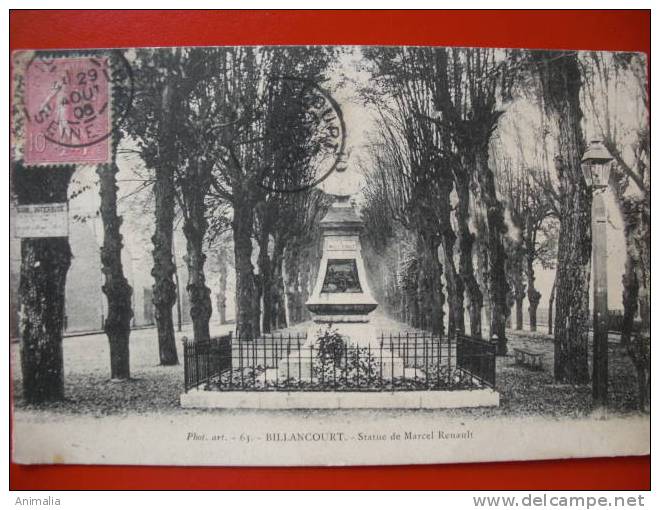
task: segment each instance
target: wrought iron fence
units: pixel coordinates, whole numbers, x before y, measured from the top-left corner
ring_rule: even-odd
[[[232,333],[212,338],[208,341],[199,342],[188,340],[187,337],[183,337],[184,370],[184,380],[185,392],[191,388],[206,384],[218,377],[224,372],[231,369],[232,365],[231,359],[232,347]]]
[[[213,338],[208,342],[198,343],[184,340],[184,366],[185,390],[196,388],[226,391],[379,391],[467,389],[494,385],[494,350],[483,350],[480,345],[468,345],[425,332],[410,332],[383,335],[362,344],[356,343],[308,341],[305,334],[275,334],[246,339],[229,335]]]
[[[495,387],[496,369],[496,358],[497,346],[496,342],[484,340],[485,339],[457,334],[456,351],[456,360],[457,366],[490,387]]]

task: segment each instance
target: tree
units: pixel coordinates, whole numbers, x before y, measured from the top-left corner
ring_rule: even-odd
[[[470,299],[470,317],[472,331],[481,332],[481,308],[484,296],[478,285],[472,261],[474,238],[470,231],[467,220],[470,205],[468,185],[471,179],[476,185],[474,207],[481,209],[485,221],[481,222],[482,243],[487,249],[487,287],[489,294],[491,335],[498,339],[498,354],[507,354],[505,329],[507,312],[506,299],[508,287],[505,275],[506,255],[503,242],[506,231],[502,206],[497,196],[494,176],[489,161],[489,148],[492,135],[503,112],[497,106],[508,96],[511,85],[508,69],[509,61],[501,58],[494,49],[436,49],[427,60],[427,68],[435,71],[425,73],[434,76],[434,104],[438,114],[433,120],[443,132],[445,158],[451,160],[459,200],[456,217],[459,225],[462,277]],[[517,53],[512,51],[510,59],[515,60]]]
[[[440,332],[443,322],[441,275],[445,276],[449,305],[448,330],[450,335],[464,331],[463,304],[464,297],[463,284],[454,261],[455,234],[451,224],[451,206],[450,195],[453,185],[451,166],[442,156],[443,142],[438,129],[430,119],[433,109],[433,90],[428,84],[435,78],[424,71],[421,63],[431,49],[413,48],[370,48],[364,53],[373,64],[372,74],[378,86],[375,90],[366,89],[362,92],[366,99],[379,108],[381,129],[380,138],[372,148],[374,165],[381,174],[380,181],[384,188],[392,215],[398,223],[415,234],[415,243],[421,250],[421,258],[415,257],[408,259],[404,271],[404,288],[411,292],[415,287],[417,298],[410,297],[406,302],[416,310],[412,315],[414,323],[422,322],[433,324],[433,329]],[[432,303],[432,321],[428,321],[420,303]],[[443,249],[443,264],[438,257],[438,249],[441,245]],[[421,277],[425,270],[428,278]]]
[[[334,52],[323,47],[309,48],[240,47],[223,49],[224,63],[216,76],[218,93],[222,95],[223,117],[233,122],[219,132],[217,157],[213,172],[211,197],[231,205],[233,211],[232,224],[236,273],[237,333],[246,338],[254,338],[260,332],[260,294],[264,284],[256,278],[252,261],[252,240],[255,235],[255,214],[263,214],[261,209],[269,194],[281,188],[276,183],[310,183],[316,170],[312,164],[302,175],[293,165],[300,150],[318,153],[326,147],[322,138],[310,143],[306,134],[318,126],[318,118],[306,123],[302,116],[305,105],[305,91],[287,86],[283,76],[303,77],[298,83],[318,83]],[[300,136],[295,144],[279,144],[283,137]],[[264,230],[260,236],[263,246],[268,238]],[[282,128],[281,121],[291,121],[286,130]],[[262,249],[262,263],[266,264],[266,251]],[[273,166],[278,162],[285,162],[284,166]],[[297,100],[290,95],[299,94]]]
[[[39,403],[64,399],[62,336],[64,324],[66,276],[71,262],[71,252],[68,237],[50,238],[25,238],[21,240],[21,265],[19,289],[20,311],[21,364],[23,379],[23,397],[27,403]],[[12,182],[17,204],[41,204],[66,202],[69,183],[74,170],[74,166],[27,168],[19,161],[12,164],[13,174]]]
[[[498,108],[499,94],[506,95],[506,91],[499,88],[506,89],[507,79],[506,74],[492,49],[465,49],[462,53],[452,49],[454,75],[463,78],[467,92],[461,95],[461,78],[457,79],[454,85],[454,111],[447,110],[447,116],[451,123],[455,141],[461,155],[462,163],[477,182],[479,198],[485,215],[486,238],[485,243],[488,250],[488,287],[490,294],[491,310],[490,333],[498,341],[498,354],[502,355],[507,353],[506,326],[508,285],[505,277],[506,257],[503,240],[507,232],[502,205],[497,196],[494,175],[489,162],[489,147],[492,135],[503,112]]]
[[[296,324],[308,319],[309,313],[304,305],[311,294],[316,279],[321,257],[321,236],[320,221],[326,214],[333,201],[332,197],[317,189],[313,189],[308,193],[302,194],[298,193],[289,195],[299,199],[296,203],[295,212],[294,235],[289,236],[284,249],[284,258],[282,266],[282,284],[286,297],[286,303],[287,311],[281,310],[287,317],[288,324]]]
[[[129,350],[129,341],[133,312],[131,304],[132,289],[124,275],[121,258],[121,253],[123,244],[120,229],[123,220],[117,213],[117,185],[116,176],[118,169],[116,162],[116,151],[113,146],[113,154],[111,163],[97,166],[97,171],[99,178],[99,193],[101,198],[100,213],[102,219],[104,231],[104,237],[101,255],[102,271],[105,279],[102,289],[107,298],[108,306],[108,313],[104,325],[104,329],[109,341],[111,374],[111,379],[128,379],[130,375]]]
[[[187,288],[195,342],[201,342],[210,340],[209,322],[212,312],[211,291],[206,285],[204,244],[209,224],[207,217],[209,209],[217,215],[213,226],[222,228],[228,224],[223,203],[209,204],[209,193],[212,181],[212,174],[217,148],[218,131],[235,121],[224,117],[227,113],[225,98],[214,82],[215,75],[224,63],[224,48],[207,49],[193,48],[187,52],[182,64],[188,84],[186,101],[181,106],[177,137],[181,140],[179,155],[180,166],[176,168],[174,177],[175,195],[183,220],[183,232],[186,239],[186,254],[184,258],[187,265],[188,279]]]
[[[183,110],[189,94],[200,77],[189,72],[204,61],[188,59],[188,48],[169,49],[139,49],[135,61],[136,90],[135,104],[126,129],[128,135],[135,139],[140,154],[146,166],[154,171],[155,230],[152,237],[154,265],[151,272],[154,278],[153,297],[158,337],[160,363],[165,366],[178,364],[172,312],[176,299],[176,288],[173,278],[176,269],[172,255],[175,197],[175,174],[181,162],[182,141],[178,134],[179,121],[184,118]]]
[[[415,213],[410,217],[403,211],[413,211],[415,206],[409,202],[408,186],[409,179],[398,180],[399,170],[391,169],[382,147],[374,145],[372,159],[377,163],[372,171],[367,172],[364,191],[366,200],[363,215],[365,222],[365,248],[370,255],[367,259],[367,266],[377,283],[375,288],[380,290],[386,310],[415,327],[428,329],[437,334],[444,334],[444,297],[441,280],[442,266],[438,258],[438,250],[440,246],[440,237],[434,219],[422,223],[422,216]],[[388,176],[389,169],[395,173]],[[405,197],[402,202],[396,197]],[[369,261],[373,256],[374,262]]]
[[[418,121],[425,129],[434,130],[433,126],[411,115],[407,130],[393,118],[386,121],[391,127],[380,134],[382,142],[373,144],[371,148],[374,170],[367,178],[366,194],[368,198],[365,216],[370,232],[376,232],[389,217],[410,233],[411,239],[406,240],[414,247],[397,258],[397,277],[403,289],[401,308],[405,313],[407,321],[415,327],[429,328],[435,333],[441,334],[444,328],[443,295],[441,277],[444,268],[438,257],[438,250],[444,241],[445,245],[451,240],[449,216],[449,192],[445,184],[446,201],[433,201],[436,194],[442,195],[437,184],[433,182],[433,170],[429,170],[421,158],[432,152],[431,146],[419,142],[412,126]],[[454,319],[462,316],[462,300],[456,297],[454,284],[457,280],[453,260],[444,264],[451,276],[446,275],[450,306],[449,332],[453,335],[457,329],[462,332],[462,322]],[[376,238],[371,233],[371,243],[376,247],[386,240]],[[397,228],[393,226],[380,230],[383,234],[389,230],[396,234]],[[397,125],[403,135],[397,135],[394,131]],[[442,213],[448,220],[443,223],[439,218]],[[404,236],[397,239],[401,243],[408,236]],[[460,316],[456,311],[460,305]],[[403,140],[398,136],[407,136]]]
[[[210,271],[217,276],[216,308],[218,313],[218,320],[221,325],[227,324],[227,298],[228,276],[229,268],[232,263],[230,256],[231,242],[227,237],[226,233],[220,233],[217,238],[209,237],[208,244],[209,251],[215,255],[214,257],[209,257]]]
[[[560,217],[561,221],[559,234],[556,291],[555,344],[554,374],[556,381],[575,384],[583,384],[589,381],[588,354],[589,293],[591,248],[591,194],[582,175],[580,162],[585,146],[581,125],[582,115],[580,104],[581,76],[576,52],[533,52],[531,58],[536,63],[541,85],[542,97],[546,115],[556,137],[557,153],[555,157],[555,166],[561,191]]]
[[[111,163],[98,165],[97,172],[99,177],[100,211],[104,232],[103,245],[100,250],[102,270],[104,281],[102,288],[108,302],[108,311],[104,326],[110,347],[111,379],[130,379],[129,342],[133,314],[132,303],[132,290],[123,272],[121,256],[123,244],[121,232],[122,219],[117,213],[117,181],[116,176],[119,170],[116,161],[118,145],[122,134],[116,131],[111,148]],[[113,89],[113,104],[126,100],[118,95],[122,93],[120,89]],[[108,58],[116,60],[119,56],[118,52],[112,52]],[[118,113],[113,110],[113,116]]]
[[[623,220],[626,249],[625,271],[622,277],[624,316],[621,340],[628,350],[638,375],[640,409],[645,410],[650,408],[650,203],[650,143],[649,102],[646,58],[642,54],[589,52],[584,55],[582,61],[588,107],[594,122],[594,127],[615,160],[610,181],[612,190]],[[638,310],[641,321],[641,332],[633,336],[633,323]]]
[[[207,226],[205,200],[210,184],[212,162],[200,158],[200,160],[193,159],[188,161],[184,174],[178,178],[178,187],[180,191],[180,208],[184,217],[183,230],[186,240],[187,253],[185,259],[188,271],[188,282],[186,288],[189,295],[190,313],[193,325],[194,339],[198,342],[210,339],[209,322],[212,312],[210,290],[206,285],[206,279],[204,268],[206,257],[203,247]]]
[[[548,139],[553,135],[547,124],[547,120],[542,102],[539,107],[540,119],[540,129],[537,137],[541,142],[541,156],[536,159],[541,161],[536,172],[532,173],[531,176],[539,192],[543,197],[543,201],[549,209],[548,216],[549,221],[541,224],[541,230],[544,241],[539,253],[542,265],[547,268],[556,268],[558,232],[561,215],[562,194],[563,190],[556,177],[549,168],[554,167],[548,146]],[[548,306],[548,334],[553,336],[553,328],[554,322],[553,318],[556,289],[556,271],[549,297]]]
[[[500,138],[493,151],[496,162],[496,174],[498,190],[507,209],[511,224],[510,235],[506,237],[508,257],[507,271],[511,282],[516,309],[516,329],[522,329],[523,317],[523,301],[526,296],[529,304],[528,312],[531,332],[537,330],[537,311],[542,294],[535,288],[535,263],[539,263],[545,268],[552,267],[554,259],[555,234],[552,229],[553,219],[553,208],[550,197],[545,193],[542,185],[544,172],[539,149],[537,126],[524,124],[519,111],[512,109],[510,123],[514,124],[514,132],[513,140]],[[515,159],[505,153],[503,143],[517,147],[517,154]],[[530,144],[534,144],[533,159],[529,162],[526,149]],[[531,134],[531,141],[524,140],[522,129]]]

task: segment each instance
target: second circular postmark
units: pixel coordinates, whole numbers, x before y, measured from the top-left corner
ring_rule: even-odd
[[[271,138],[269,158],[263,168],[259,185],[267,191],[284,193],[301,192],[316,186],[325,180],[335,171],[345,170],[346,160],[346,127],[340,105],[327,90],[311,79],[288,76],[278,76],[270,80],[271,115],[270,130],[266,128],[266,138]]]

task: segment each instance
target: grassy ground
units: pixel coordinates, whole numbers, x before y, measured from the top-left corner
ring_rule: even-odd
[[[581,416],[591,412],[591,385],[575,386],[554,384],[553,377],[554,351],[552,338],[544,334],[525,331],[508,331],[510,355],[497,359],[497,388],[501,393],[501,410],[506,414],[529,415]],[[618,337],[611,336],[609,347],[609,383],[610,411],[617,413],[626,413],[635,412],[637,403],[636,384],[636,372],[624,348],[618,344]],[[543,352],[543,370],[535,371],[516,365],[512,355],[514,347],[521,347]]]
[[[101,415],[120,413],[158,412],[179,409],[179,396],[183,390],[182,344],[179,340],[184,336],[192,337],[191,325],[186,325],[181,333],[177,333],[177,348],[180,365],[167,367],[159,365],[156,329],[146,329],[133,331],[130,338],[130,350],[131,380],[123,382],[110,380],[109,351],[107,337],[101,334],[64,338],[63,343],[65,378],[65,401],[45,406],[50,410],[64,413]],[[11,344],[14,403],[17,408],[35,409],[35,406],[25,406],[22,401],[19,344]],[[215,325],[210,332],[215,335],[231,331],[233,327]]]
[[[179,407],[179,396],[183,391],[183,365],[168,367],[158,366],[157,335],[153,328],[133,332],[131,336],[131,381],[118,382],[109,380],[109,351],[106,337],[102,335],[64,338],[65,382],[66,400],[45,406],[26,406],[22,400],[19,348],[16,343],[11,346],[14,404],[17,409],[32,411],[46,410],[58,414],[83,414],[97,416],[148,413],[195,413],[214,412],[184,410]],[[501,394],[500,408],[462,409],[441,411],[453,415],[495,415],[577,417],[587,415],[591,409],[590,386],[554,385],[552,374],[553,358],[552,338],[540,333],[509,331],[509,350],[511,355],[497,358],[497,389]],[[636,378],[635,371],[623,348],[612,341],[610,345],[610,411],[614,414],[635,413],[636,397]],[[512,355],[514,347],[527,347],[544,353],[543,370],[535,371],[516,365]],[[402,326],[381,318],[378,329],[394,329]],[[228,332],[232,326],[215,326],[211,329],[213,335]],[[192,336],[189,325],[178,337],[185,335]],[[179,341],[179,356],[182,361],[181,346]]]

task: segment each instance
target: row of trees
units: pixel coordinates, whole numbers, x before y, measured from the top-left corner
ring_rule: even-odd
[[[304,302],[318,257],[318,221],[329,206],[329,198],[313,186],[320,170],[330,168],[343,148],[343,133],[333,126],[339,111],[327,109],[318,85],[336,56],[336,48],[274,47],[138,49],[131,59],[135,84],[131,110],[115,136],[112,164],[99,166],[100,216],[105,230],[101,258],[108,309],[105,329],[110,345],[111,378],[130,378],[129,347],[132,290],[124,275],[121,261],[122,237],[117,205],[117,153],[138,154],[145,170],[141,194],[153,201],[154,218],[153,247],[153,295],[160,361],[164,366],[178,364],[172,312],[176,297],[173,233],[176,221],[181,221],[186,243],[187,284],[195,341],[208,339],[212,304],[204,270],[208,252],[216,254],[214,262],[225,275],[228,261],[233,257],[236,276],[236,333],[251,338],[305,317]],[[53,313],[46,311],[46,320],[62,320],[66,274],[71,256],[67,239],[23,242],[24,250],[37,253],[44,244],[39,260],[49,258],[58,268],[40,267],[34,276],[29,252],[23,255],[21,299],[25,303],[36,301],[22,322],[24,397],[29,403],[63,398],[61,342],[61,328],[55,323],[42,324],[44,313],[40,308],[44,295]],[[25,201],[38,201],[46,171],[18,169],[15,186]],[[72,169],[52,171],[62,182],[50,188],[60,201],[65,201]],[[227,253],[226,236],[231,235],[234,254]],[[253,261],[253,240],[259,249],[255,268]],[[121,52],[112,52],[111,59],[123,59]]]
[[[153,172],[153,195],[155,199],[154,266],[154,300],[162,365],[177,363],[171,312],[176,298],[173,278],[172,235],[175,216],[180,213],[185,237],[189,279],[187,283],[195,341],[208,339],[212,306],[204,268],[208,249],[223,249],[217,242],[225,232],[231,232],[236,280],[236,327],[238,335],[250,338],[286,325],[288,319],[302,319],[307,277],[316,258],[315,225],[328,204],[325,195],[311,187],[324,161],[334,158],[339,147],[333,140],[337,133],[325,131],[311,103],[318,100],[309,84],[323,82],[323,75],[336,57],[333,48],[235,48],[215,48],[138,50],[135,61],[139,83],[135,106],[126,128],[148,170]],[[253,262],[253,244],[257,244],[256,268]],[[224,252],[217,261],[224,265],[228,254]]]
[[[485,299],[490,309],[489,330],[498,343],[498,353],[506,354],[507,296],[509,289],[506,273],[504,208],[498,197],[489,151],[492,135],[502,111],[498,109],[499,97],[510,93],[511,79],[502,67],[503,57],[514,60],[516,55],[501,55],[493,49],[377,48],[364,51],[372,65],[376,86],[363,92],[366,99],[378,107],[380,118],[380,131],[372,146],[375,169],[367,187],[368,207],[385,208],[390,217],[416,236],[414,256],[405,263],[403,309],[410,309],[416,302],[431,303],[430,316],[441,318],[434,323],[434,330],[442,327],[442,304],[440,276],[444,275],[447,293],[449,334],[466,331],[464,316],[466,298],[471,334],[482,336],[482,309]],[[473,253],[476,238],[470,227],[471,211],[481,211],[479,220],[481,228],[479,269],[475,268]],[[428,285],[428,270],[432,275],[431,300],[427,292],[418,292],[422,298],[414,297],[415,287]],[[379,102],[377,97],[384,92],[390,101]]]
[[[522,329],[524,301],[527,297],[530,328],[535,331],[541,294],[535,283],[535,267],[556,268],[555,283],[551,291],[549,329],[555,339],[555,377],[558,382],[584,383],[589,380],[588,347],[591,244],[591,193],[582,175],[580,161],[586,147],[584,129],[603,139],[618,163],[612,180],[614,194],[624,219],[627,253],[626,272],[623,279],[625,317],[624,342],[630,342],[633,317],[640,308],[644,331],[648,331],[648,262],[650,235],[648,104],[645,59],[642,55],[565,52],[508,51],[489,49],[403,48],[369,48],[364,50],[374,83],[362,91],[365,100],[377,113],[378,132],[371,138],[365,189],[368,250],[379,256],[380,265],[371,269],[388,307],[413,325],[443,331],[443,309],[446,300],[448,334],[468,331],[464,316],[468,317],[470,334],[481,336],[487,329],[498,342],[500,355],[506,352],[505,326],[515,305],[515,328]],[[643,335],[636,336],[637,346],[629,349],[637,366],[642,365]],[[482,322],[482,311],[488,320],[485,328]]]
[[[378,118],[364,165],[365,182],[366,260],[385,308],[418,327],[452,335],[463,332],[496,338],[500,355],[507,352],[505,328],[515,305],[515,327],[522,327],[524,298],[528,299],[530,326],[536,328],[536,311],[542,298],[535,284],[535,265],[558,268],[549,302],[555,301],[555,377],[559,382],[584,383],[589,379],[588,361],[591,195],[579,167],[585,146],[584,129],[602,136],[617,162],[612,187],[624,219],[627,257],[624,279],[625,341],[646,385],[648,353],[642,336],[630,335],[634,316],[639,309],[645,333],[649,331],[650,273],[650,143],[645,59],[639,55],[565,52],[531,52],[488,49],[374,47],[362,49],[372,80],[359,93]],[[306,319],[304,303],[319,260],[317,223],[329,206],[329,198],[312,186],[343,150],[342,132],[332,120],[340,113],[313,91],[337,58],[337,48],[232,48],[139,49],[131,58],[136,86],[131,111],[114,139],[113,163],[98,167],[104,235],[101,253],[108,307],[107,334],[110,342],[112,378],[129,378],[130,289],[121,264],[121,219],[117,210],[117,148],[139,155],[145,169],[143,191],[154,201],[153,292],[161,364],[178,364],[172,312],[176,297],[173,230],[181,220],[186,241],[187,286],[196,341],[208,339],[212,305],[207,282],[207,254],[226,277],[226,263],[233,258],[236,275],[236,330],[240,336],[250,337]],[[64,285],[71,254],[66,240],[24,240],[21,281],[24,388],[27,401],[62,398],[61,335],[42,331],[61,331]],[[22,168],[19,161],[13,185],[20,202],[63,200],[73,168],[46,171]],[[516,107],[526,102],[529,111],[516,113]],[[41,184],[44,179],[54,180],[47,190]],[[638,115],[625,114],[633,103]]]

